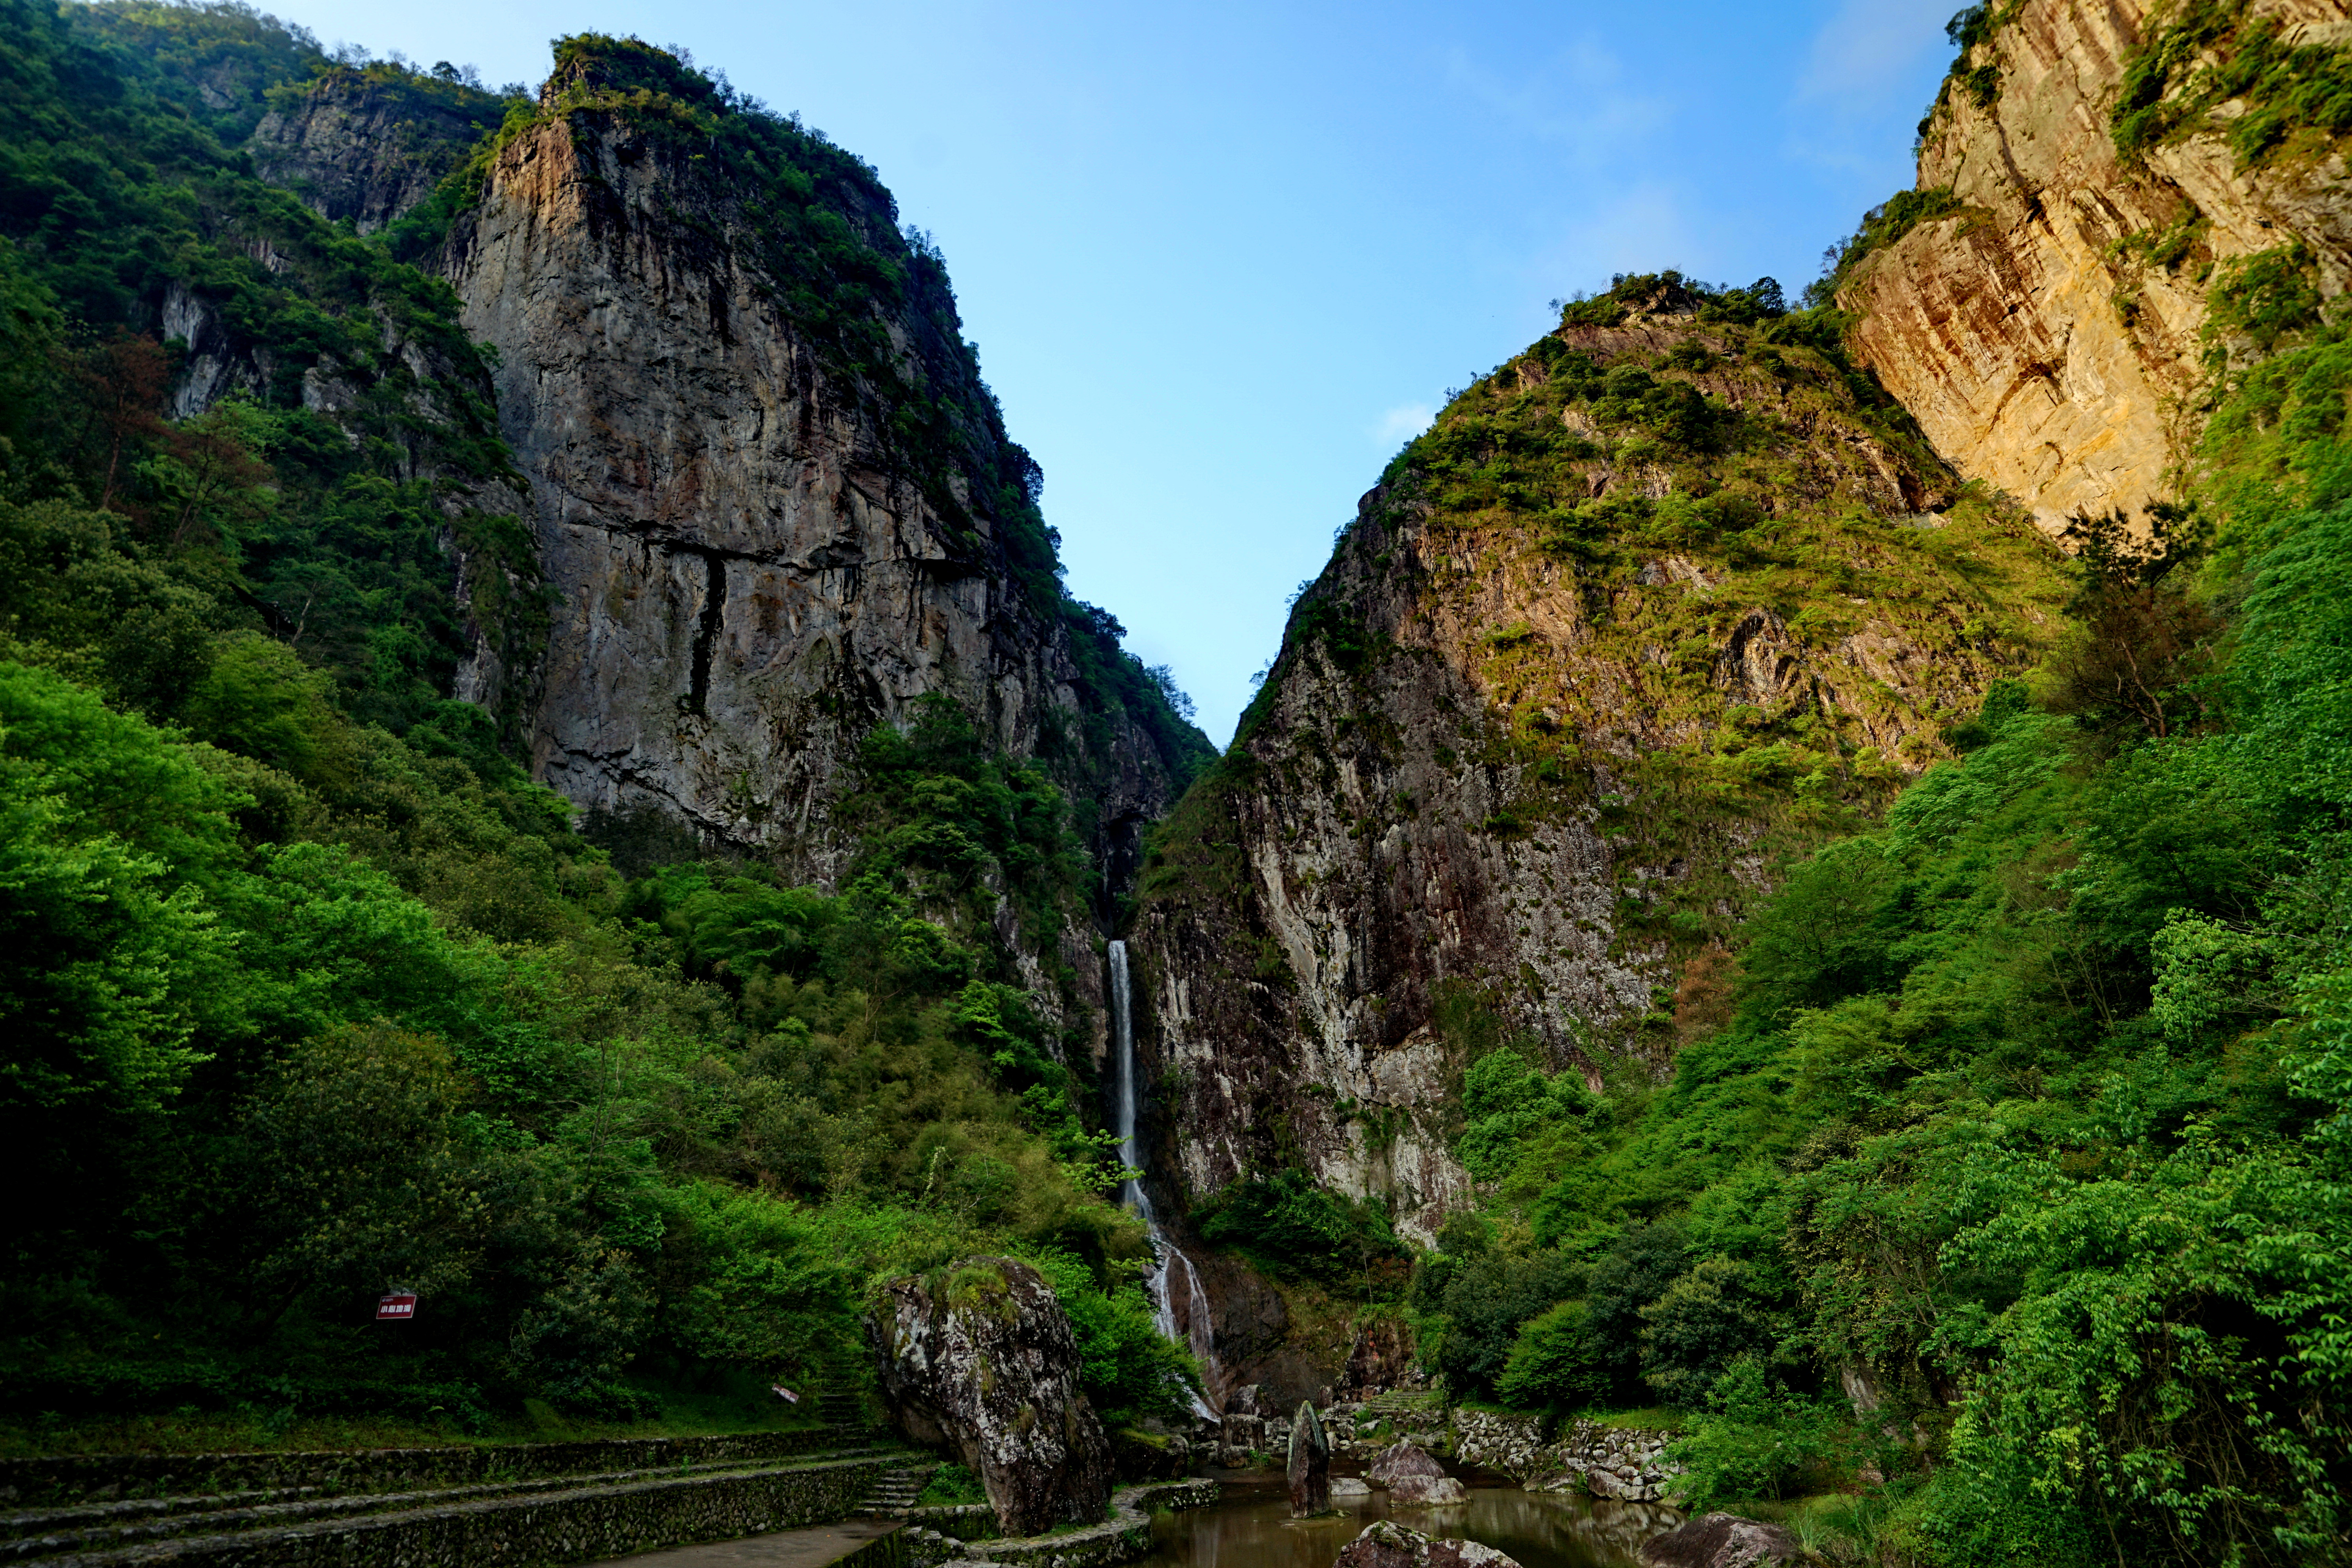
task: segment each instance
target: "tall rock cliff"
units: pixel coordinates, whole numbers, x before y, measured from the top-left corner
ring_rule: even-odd
[[[499,128],[505,106],[499,98],[449,77],[422,75],[379,64],[364,68],[339,67],[321,72],[298,98],[268,112],[247,144],[257,176],[292,191],[314,210],[331,220],[350,222],[360,235],[374,234],[428,198],[485,136]]]
[[[2342,0],[2014,0],[1957,18],[1964,49],[1922,129],[1917,189],[1881,211],[1850,250],[1837,300],[1860,317],[1853,351],[1961,474],[2005,489],[2053,531],[2077,512],[2137,509],[2177,488],[2170,472],[2189,458],[2214,378],[2268,348],[2284,316],[2304,315],[2352,281],[2352,205],[2341,138],[2352,126],[2345,48],[2352,26]]]
[[[523,681],[533,771],[585,807],[614,815],[651,809],[688,823],[706,841],[763,849],[803,876],[830,877],[853,837],[829,816],[860,736],[935,692],[951,698],[1007,752],[1045,759],[1089,804],[1100,853],[1117,861],[1173,800],[1189,760],[1207,748],[1117,646],[1115,622],[1065,597],[1037,501],[1037,468],[1003,433],[935,251],[900,231],[891,199],[865,164],[814,134],[729,94],[677,59],[631,40],[567,39],[534,116],[514,121],[459,180],[476,183],[440,253],[470,331],[497,349],[499,423],[532,487],[531,522],[553,605],[543,658],[521,671],[485,658],[463,674],[463,691],[488,701],[506,682]]]
[[[1299,1165],[1340,1192],[1386,1199],[1405,1230],[1425,1239],[1469,1185],[1451,1151],[1464,1060],[1504,1039],[1598,1081],[1631,1059],[1658,1065],[1723,1002],[1721,938],[1780,851],[1864,814],[1944,750],[1939,730],[1975,710],[1990,681],[2023,667],[2055,622],[2053,553],[2017,510],[1958,482],[1814,317],[1778,315],[1778,286],[1696,295],[1668,273],[1569,309],[1563,327],[1461,395],[1391,466],[1292,614],[1281,654],[1232,748],[1156,840],[1132,943],[1156,1084],[1166,1169],[1195,1202],[1242,1176]]]

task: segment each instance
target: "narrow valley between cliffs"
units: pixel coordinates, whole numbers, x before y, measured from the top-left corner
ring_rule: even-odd
[[[13,1176],[0,1352],[0,1486],[20,1563],[588,1563],[723,1541],[845,1563],[1550,1568],[2347,1563],[2352,1551],[2352,13],[2341,0],[1989,0],[1950,18],[1951,66],[1917,131],[1916,184],[1865,213],[1806,288],[1625,271],[1456,391],[1366,481],[1222,749],[1110,609],[1075,597],[1021,420],[985,383],[942,254],[858,153],[639,37],[565,35],[533,88],[338,47],[230,0],[0,0],[0,1135]]]

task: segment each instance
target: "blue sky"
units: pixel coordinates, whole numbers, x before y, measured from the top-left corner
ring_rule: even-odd
[[[1320,568],[1358,498],[1452,388],[1520,351],[1550,325],[1548,300],[1606,287],[1613,271],[1664,268],[1738,285],[1769,273],[1796,293],[1864,208],[1911,182],[1912,132],[1950,56],[1941,25],[1959,0],[1652,0],[1647,4],[978,5],[929,0],[735,4],[723,0],[406,0],[398,6],[261,0],[327,41],[477,66],[490,82],[540,79],[558,33],[601,29],[678,46],[779,110],[793,110],[878,167],[908,221],[929,230],[944,251],[985,374],[1046,477],[1045,510],[1063,534],[1072,592],[1117,614],[1146,662],[1170,664],[1221,744],[1278,642],[1288,595]]]

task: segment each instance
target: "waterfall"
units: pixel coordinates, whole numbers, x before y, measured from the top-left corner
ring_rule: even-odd
[[[1143,1220],[1156,1259],[1147,1280],[1160,1330],[1165,1337],[1185,1342],[1205,1374],[1214,1365],[1213,1323],[1207,1298],[1192,1263],[1164,1235],[1140,1180],[1125,1183],[1121,1198]],[[1118,1138],[1118,1157],[1123,1166],[1141,1171],[1143,1163],[1137,1134],[1138,1089],[1131,1024],[1131,994],[1125,942],[1113,940],[1108,947],[1111,990],[1112,1042],[1118,1062],[1118,1088],[1116,1131]],[[1182,1289],[1187,1310],[1184,1332],[1179,1334],[1174,1313],[1175,1290]]]

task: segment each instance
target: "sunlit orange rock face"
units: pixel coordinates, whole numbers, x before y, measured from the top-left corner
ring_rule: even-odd
[[[2326,145],[2291,145],[2248,167],[2228,137],[2245,103],[2222,100],[2134,155],[2118,152],[2111,120],[2128,62],[2165,16],[2142,0],[2029,0],[1970,53],[1970,68],[1998,73],[1984,99],[1959,79],[1949,84],[1927,123],[1916,181],[1921,190],[1948,188],[1960,205],[1871,257],[1840,292],[1840,304],[1860,316],[1854,349],[1962,475],[2005,489],[2053,531],[2078,511],[2136,510],[2168,490],[2198,428],[2213,353],[2232,345],[2204,332],[2210,297],[2233,259],[2300,241],[2321,291],[2334,295],[2352,274],[2352,200],[2344,190],[2345,159]],[[2257,0],[2237,33],[2172,70],[2168,97],[2193,91],[2196,68],[2225,56],[2257,18],[2273,17],[2291,42],[2334,43],[2352,30],[2340,0]]]

